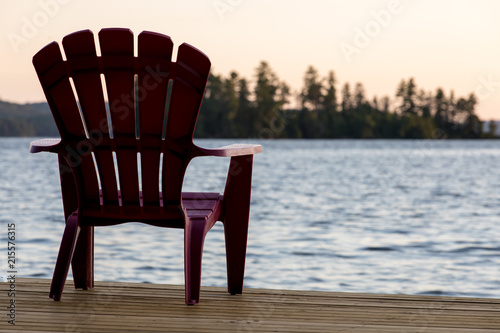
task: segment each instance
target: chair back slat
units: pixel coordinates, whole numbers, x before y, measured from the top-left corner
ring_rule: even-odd
[[[179,46],[176,63],[175,74],[175,79],[173,84],[168,115],[166,131],[166,150],[164,154],[162,185],[165,205],[171,202],[180,201],[183,180],[188,161],[187,159],[188,151],[191,147],[194,131],[206,84],[210,69],[210,62],[207,56],[200,51],[188,44],[185,43]]]
[[[99,67],[99,60],[97,57],[93,33],[89,30],[85,30],[66,36],[63,40],[63,46],[72,76],[89,137],[90,142],[96,147],[100,147],[108,145],[107,149],[95,149],[94,153],[101,182],[103,201],[106,204],[118,204],[118,194],[112,152],[109,148],[110,136],[104,96]]]
[[[80,180],[77,185],[80,189],[79,200],[95,203],[99,204],[99,188],[93,159],[91,154],[92,148],[86,137],[77,102],[72,89],[64,60],[63,61],[61,51],[57,43],[51,43],[35,55],[33,59],[33,63],[39,78],[47,100],[51,109],[63,143],[65,148],[65,157],[74,174],[75,180]]]
[[[47,100],[52,110],[55,110],[54,117],[56,124],[61,135],[68,139],[68,136],[75,138],[84,138],[85,134],[80,118],[79,112],[67,74],[65,63],[64,63],[58,43],[53,42],[41,50],[34,56],[33,61],[34,66],[40,80],[42,87],[48,98]]]
[[[177,56],[175,81],[173,86],[167,125],[166,138],[183,146],[188,146],[192,141],[195,126],[198,114],[210,69],[210,62],[207,56],[200,51],[188,44],[184,43],[179,47]]]
[[[139,66],[137,86],[137,98],[139,126],[139,136],[142,147],[141,155],[143,205],[158,205],[160,201],[159,190],[160,159],[163,127],[165,115],[168,84],[171,74],[171,59],[173,48],[172,40],[167,36],[150,32],[142,32],[138,37],[138,50]]]
[[[113,136],[116,143],[116,155],[121,194],[123,204],[139,205],[139,187],[137,157],[136,137],[134,73],[134,40],[132,32],[127,29],[104,29],[99,32],[99,43],[100,43],[104,74],[109,101]]]

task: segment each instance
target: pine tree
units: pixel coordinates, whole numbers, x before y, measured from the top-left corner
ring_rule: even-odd
[[[323,99],[323,89],[322,82],[323,80],[319,78],[318,72],[313,66],[309,66],[305,74],[304,79],[304,87],[301,94],[302,106],[304,108],[315,111],[317,112],[321,107]]]
[[[344,113],[347,112],[352,109],[353,106],[351,93],[350,91],[350,87],[349,83],[345,83],[343,87],[342,88],[341,95],[342,93],[342,105],[341,103],[342,110]]]
[[[335,84],[336,86],[336,81],[335,76],[333,71],[328,72],[327,81],[326,93],[323,98],[322,105],[323,109],[329,113],[337,111],[338,106],[337,103],[336,89]]]

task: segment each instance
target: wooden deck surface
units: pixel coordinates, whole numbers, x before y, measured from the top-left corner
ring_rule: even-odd
[[[0,332],[148,332],[368,332],[500,332],[500,299],[491,299],[421,296],[298,291],[245,289],[243,295],[231,296],[223,288],[207,287],[202,288],[200,304],[193,306],[184,305],[184,286],[110,282],[96,282],[96,288],[89,291],[75,290],[68,280],[61,302],[54,302],[48,298],[50,280],[18,278],[15,284],[15,298],[8,296],[10,287],[8,283],[0,283],[0,299],[1,313]],[[11,299],[15,299],[15,326],[8,323],[8,309]]]

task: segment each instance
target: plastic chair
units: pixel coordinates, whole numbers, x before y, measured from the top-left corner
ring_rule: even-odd
[[[58,43],[53,42],[34,55],[33,62],[60,134],[61,139],[44,139],[31,142],[30,153],[47,152],[58,153],[59,168],[66,225],[62,239],[50,290],[50,297],[56,301],[60,299],[71,262],[75,288],[88,289],[94,287],[93,266],[93,226],[107,226],[130,222],[140,222],[160,227],[184,228],[184,252],[186,304],[199,303],[202,253],[205,235],[217,221],[222,221],[224,226],[228,280],[228,291],[232,294],[242,293],[249,215],[253,154],[261,152],[262,146],[241,144],[212,149],[200,148],[193,143],[192,139],[210,68],[210,61],[203,53],[186,43],[179,46],[176,63],[171,61],[173,44],[169,36],[145,31],[138,35],[137,56],[134,56],[134,35],[129,29],[103,29],[98,33],[101,55],[97,55],[93,33],[89,30],[79,31],[65,37],[62,43],[66,57],[64,61]],[[224,193],[182,193],[182,187],[185,171],[191,159],[201,156],[231,156]],[[142,179],[142,190],[138,181]]]

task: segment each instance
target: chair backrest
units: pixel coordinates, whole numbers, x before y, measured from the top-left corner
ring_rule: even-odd
[[[80,31],[66,36],[62,43],[66,59],[64,60],[58,43],[53,42],[34,55],[33,62],[60,134],[67,161],[73,172],[78,191],[80,205],[123,205],[163,207],[171,205],[181,205],[181,192],[184,175],[189,159],[189,152],[193,145],[192,140],[195,126],[210,70],[210,62],[207,56],[195,48],[185,43],[179,46],[176,62],[171,61],[173,43],[168,36],[150,32],[142,32],[137,39],[137,56],[134,55],[134,35],[129,29],[102,29],[98,35],[101,56],[97,54],[93,33],[89,30]],[[160,192],[160,156],[163,166]],[[139,179],[142,179],[142,199],[140,195]],[[117,167],[118,178],[115,173],[115,160]]]

